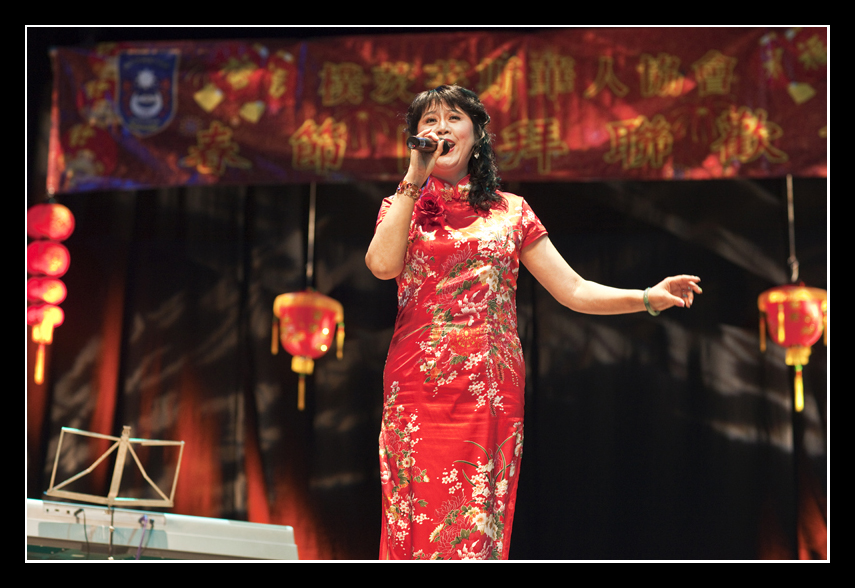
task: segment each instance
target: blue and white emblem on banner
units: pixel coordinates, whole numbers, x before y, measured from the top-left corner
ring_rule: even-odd
[[[178,51],[151,51],[143,52],[123,53],[119,55],[118,68],[118,96],[117,107],[119,116],[126,128],[135,136],[144,137],[152,135],[167,127],[174,116],[177,105],[177,77],[179,56]]]

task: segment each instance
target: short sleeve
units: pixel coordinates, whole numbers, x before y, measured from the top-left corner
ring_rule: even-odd
[[[379,210],[375,225],[375,232],[378,225],[384,220],[389,208],[394,200],[395,196],[391,196],[386,198],[382,202],[380,210]]]
[[[541,237],[547,235],[548,232],[527,202],[523,198],[521,213],[521,222],[522,231],[521,250],[534,242]]]

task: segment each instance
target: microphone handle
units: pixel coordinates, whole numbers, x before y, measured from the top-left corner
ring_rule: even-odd
[[[407,145],[410,149],[414,149],[425,152],[434,152],[437,148],[437,143],[431,139],[424,137],[410,136],[407,141]],[[448,144],[444,140],[442,143],[443,146],[442,155],[447,154],[450,148]]]

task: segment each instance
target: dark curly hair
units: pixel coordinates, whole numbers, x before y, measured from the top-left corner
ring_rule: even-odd
[[[475,144],[473,154],[468,163],[471,188],[467,199],[473,207],[488,211],[494,203],[503,203],[505,199],[497,192],[501,179],[498,174],[495,152],[492,147],[492,136],[485,128],[490,121],[490,117],[476,93],[457,85],[442,85],[431,90],[427,90],[416,96],[406,114],[406,123],[409,134],[414,135],[418,133],[418,125],[422,115],[427,108],[438,103],[461,110],[469,116],[473,123],[478,139]]]

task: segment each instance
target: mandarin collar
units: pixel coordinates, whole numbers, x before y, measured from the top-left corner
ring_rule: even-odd
[[[451,184],[433,176],[429,177],[428,183],[426,191],[434,193],[441,197],[446,202],[468,202],[468,195],[471,188],[470,181],[470,176],[468,174],[455,185]]]

